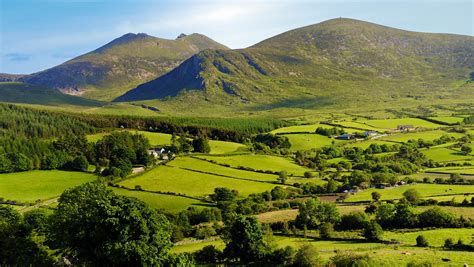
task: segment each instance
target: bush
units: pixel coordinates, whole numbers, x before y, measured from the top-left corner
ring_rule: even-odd
[[[331,261],[334,266],[339,267],[344,267],[363,266],[369,266],[368,262],[369,260],[369,256],[367,255],[359,255],[351,253],[337,253],[336,255],[331,258]]]
[[[454,247],[454,240],[451,238],[449,238],[445,240],[444,244],[444,248],[450,249],[450,248]]]
[[[310,178],[314,177],[313,173],[308,171],[304,172],[304,177],[306,178]]]
[[[344,230],[346,230],[363,229],[366,225],[367,224],[369,219],[366,213],[362,212],[351,212],[351,213],[343,215],[339,224],[339,227]]]
[[[200,250],[195,252],[194,255],[194,259],[199,263],[206,263],[211,264],[220,262],[222,257],[222,251],[218,250],[215,246],[211,245],[209,245],[204,247]]]
[[[367,240],[374,241],[380,241],[382,238],[383,234],[383,230],[381,226],[376,222],[374,221],[369,222],[364,229],[364,236]]]
[[[332,223],[326,222],[320,226],[319,231],[320,237],[324,239],[328,239],[332,236],[334,231],[334,227]]]
[[[423,212],[418,215],[419,226],[422,227],[451,227],[455,226],[456,220],[455,216],[452,214],[443,210],[439,207],[434,207]]]
[[[429,245],[427,240],[426,239],[423,235],[419,235],[416,239],[416,246],[421,247],[427,247]]]
[[[308,267],[319,266],[321,261],[320,256],[319,258],[319,253],[315,247],[309,244],[305,244],[301,247],[300,247],[296,253],[293,263],[293,266],[304,267]]]

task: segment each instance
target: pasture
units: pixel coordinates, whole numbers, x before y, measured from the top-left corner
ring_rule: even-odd
[[[140,191],[122,189],[120,188],[112,188],[115,193],[124,196],[136,198],[146,203],[151,207],[156,209],[169,211],[172,212],[178,212],[186,209],[189,207],[194,207],[199,208],[209,206],[209,203],[202,202],[197,200],[179,196],[168,195],[152,193]]]
[[[427,118],[442,122],[446,123],[451,124],[461,123],[464,119],[463,117],[445,116],[437,116],[435,117],[429,117]]]
[[[214,175],[181,169],[182,168],[167,166],[159,166],[141,175],[127,179],[118,183],[129,188],[135,188],[136,185],[140,185],[145,190],[167,192],[172,192],[184,194],[191,196],[197,196],[202,197],[206,195],[212,194],[216,187],[225,187],[237,190],[240,196],[246,196],[250,194],[263,192],[267,190],[271,190],[275,185],[269,183],[249,181],[241,179],[223,177],[218,175]]]
[[[67,189],[96,179],[95,175],[90,173],[62,171],[56,170],[34,170],[34,171],[0,174],[0,196],[5,200],[13,200],[21,202],[33,202],[39,200],[43,200],[56,197],[60,195]]]
[[[444,135],[457,138],[464,136],[463,134],[459,133],[451,132],[447,132],[440,130],[436,130],[432,131],[414,132],[392,134],[386,137],[381,138],[381,140],[399,142],[406,142],[410,140],[415,140],[422,139],[428,141],[432,141],[439,138]]]
[[[468,155],[464,155],[457,151],[448,148],[442,147],[438,148],[433,148],[421,150],[422,153],[429,159],[440,162],[449,161],[455,161],[470,160],[473,158],[472,157]]]
[[[416,184],[412,185],[407,185],[383,189],[378,189],[372,188],[350,195],[346,202],[371,201],[371,193],[375,191],[381,194],[381,199],[384,200],[394,199],[398,199],[402,198],[405,191],[409,189],[415,189],[419,192],[422,197],[445,195],[457,195],[466,193],[470,193],[474,192],[474,185],[456,185],[434,184]]]
[[[331,138],[322,135],[316,134],[287,134],[282,136],[284,136],[288,138],[291,144],[290,151],[296,151],[300,150],[302,151],[326,146],[339,143],[344,142],[344,141]]]
[[[256,170],[269,170],[277,172],[282,171],[287,171],[288,175],[292,174],[298,176],[303,176],[304,172],[311,171],[310,169],[300,166],[296,164],[291,160],[287,158],[275,156],[268,155],[252,154],[247,155],[221,156],[198,156],[198,157],[216,161],[221,164],[227,164],[233,167],[238,167],[240,166],[252,168]]]
[[[437,124],[420,119],[416,118],[399,118],[397,119],[374,120],[360,120],[359,122],[375,128],[383,129],[385,130],[396,129],[398,125],[412,125],[415,127],[420,128],[424,128],[433,129],[441,127],[442,125]]]
[[[169,162],[167,166],[171,166],[191,170],[219,175],[232,177],[244,179],[255,180],[266,182],[276,182],[278,177],[277,175],[260,173],[255,172],[236,169],[223,166],[211,163],[204,160],[188,157],[179,157],[174,160]]]

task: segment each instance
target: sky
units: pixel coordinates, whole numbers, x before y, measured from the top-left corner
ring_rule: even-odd
[[[158,37],[174,39],[181,33],[201,33],[231,48],[244,48],[285,31],[339,17],[352,18],[412,31],[460,34],[473,36],[474,18],[474,0],[285,0],[221,0],[177,0],[173,1],[153,0],[0,0],[0,73],[27,74],[46,69],[93,50],[128,32],[138,33],[142,32]]]

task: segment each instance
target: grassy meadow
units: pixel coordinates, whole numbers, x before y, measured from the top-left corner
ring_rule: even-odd
[[[0,197],[6,200],[12,200],[22,202],[34,202],[38,200],[42,200],[57,197],[66,189],[88,182],[95,180],[96,176],[90,173],[51,170],[46,171],[38,170],[34,171],[0,174]]]

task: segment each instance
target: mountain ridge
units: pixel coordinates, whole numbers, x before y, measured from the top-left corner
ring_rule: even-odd
[[[144,82],[148,81],[169,71],[194,54],[205,49],[229,49],[202,34],[192,34],[175,40],[160,38],[141,33],[127,33],[90,52],[74,58],[49,69],[20,77],[16,81],[52,88],[67,94],[83,96],[89,98],[103,100],[109,100]]]
[[[412,32],[388,27],[372,23],[350,19],[334,19],[288,31],[265,40],[245,49],[218,51],[201,51],[169,73],[149,82],[142,84],[119,97],[115,101],[136,101],[166,98],[176,96],[192,90],[200,92],[207,101],[238,103],[272,103],[272,95],[277,99],[300,97],[305,94],[317,97],[327,95],[330,89],[351,82],[362,92],[364,84],[376,86],[395,81],[405,81],[412,84],[423,83],[435,87],[444,82],[466,79],[474,67],[474,38],[469,36]],[[189,64],[198,60],[199,64]],[[426,89],[420,89],[425,95]]]

